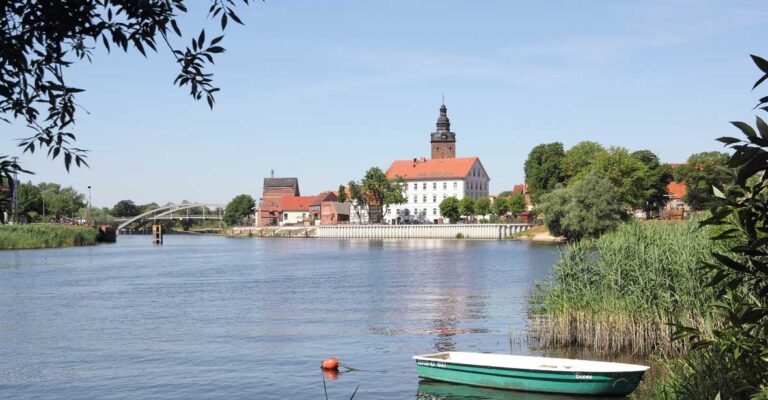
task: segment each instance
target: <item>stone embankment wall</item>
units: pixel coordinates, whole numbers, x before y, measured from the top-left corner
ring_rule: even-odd
[[[530,229],[534,225],[530,224],[446,224],[442,225],[352,225],[318,226],[313,235],[320,238],[453,238],[462,237],[466,239],[502,239],[507,238],[514,234]]]

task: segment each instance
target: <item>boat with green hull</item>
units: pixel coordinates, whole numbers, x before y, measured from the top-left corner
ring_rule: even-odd
[[[445,352],[433,354],[414,356],[419,377],[433,380],[502,389],[535,392],[601,396],[625,396],[634,391],[649,367],[640,365],[593,361],[553,358],[462,352]]]

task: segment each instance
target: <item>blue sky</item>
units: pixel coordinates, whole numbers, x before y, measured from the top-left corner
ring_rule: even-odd
[[[73,169],[68,175],[59,160],[51,162],[41,154],[21,156],[27,167],[35,171],[32,182],[56,181],[83,191],[92,184],[94,206],[110,206],[124,198],[140,203],[188,200],[224,204],[240,192],[260,196],[262,179],[274,168],[278,176],[298,176],[302,194],[314,194],[359,177],[372,165],[385,169],[392,160],[429,156],[429,134],[434,128],[442,93],[445,97],[460,156],[479,156],[491,177],[491,193],[503,191],[524,180],[523,163],[532,146],[558,140],[568,147],[585,139],[635,149],[651,149],[667,162],[682,162],[692,153],[720,149],[714,138],[735,132],[728,120],[754,120],[752,109],[758,94],[749,91],[759,74],[749,59],[750,52],[767,56],[768,4],[764,1],[533,1],[267,1],[239,11],[246,27],[230,24],[223,44],[227,49],[212,70],[220,90],[213,112],[171,84],[178,70],[167,51],[148,55],[97,52],[92,64],[80,63],[67,71],[70,84],[87,89],[77,100],[89,113],[81,111],[77,127],[78,145],[90,150],[90,168]],[[211,38],[218,24],[206,20],[202,7],[183,18],[182,31],[193,35],[206,25]],[[13,139],[28,133],[21,123],[3,127],[3,153],[19,154]]]

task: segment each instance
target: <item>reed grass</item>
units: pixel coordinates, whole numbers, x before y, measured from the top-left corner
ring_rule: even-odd
[[[539,284],[532,296],[531,331],[532,341],[542,346],[585,346],[599,351],[647,354],[658,351],[670,354],[680,354],[688,347],[684,341],[672,341],[674,328],[669,324],[680,320],[687,321],[691,326],[702,327],[712,324],[701,314],[715,297],[715,289],[705,287],[706,278],[697,267],[708,260],[715,244],[708,240],[708,232],[692,221],[681,223],[629,223],[589,244],[572,244],[566,248],[548,280]]]
[[[28,225],[0,225],[0,250],[21,249],[55,248],[62,247],[92,245],[96,243],[97,230],[91,227],[69,226],[63,225],[41,224],[30,224]]]

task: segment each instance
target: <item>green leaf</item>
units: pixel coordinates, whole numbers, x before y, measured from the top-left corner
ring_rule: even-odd
[[[742,140],[731,137],[721,137],[716,139],[716,141],[718,141],[727,145],[728,145],[741,142],[741,141]]]
[[[180,37],[182,36],[181,32],[175,19],[173,20],[171,20],[171,25],[175,33]]]
[[[764,139],[768,139],[768,124],[764,123],[766,122],[758,116],[757,118],[756,116],[756,125],[760,134],[760,136]]]
[[[726,197],[725,195],[720,189],[713,185],[712,188],[713,192],[715,197],[723,199],[727,198]]]
[[[758,56],[754,55],[750,55],[753,61],[764,73],[768,74],[768,61]]]
[[[742,131],[746,136],[751,137],[756,137],[757,135],[753,128],[747,124],[743,122],[739,121],[732,121],[731,123]]]

